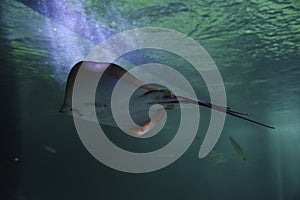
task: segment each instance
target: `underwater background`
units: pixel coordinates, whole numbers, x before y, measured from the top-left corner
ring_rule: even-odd
[[[1,123],[0,170],[1,190],[0,199],[32,200],[89,199],[200,199],[206,200],[229,199],[249,199],[300,200],[300,65],[300,0],[206,0],[202,1],[156,0],[124,0],[120,1],[96,0],[18,0],[2,0],[0,4],[1,22],[0,30],[1,66],[0,80],[1,94]],[[64,115],[58,112],[63,100],[66,79],[69,71],[74,64],[83,59],[97,44],[116,33],[137,27],[159,27],[172,29],[188,35],[204,47],[216,63],[222,75],[226,89],[228,105],[238,110],[252,113],[251,118],[275,126],[275,130],[265,128],[227,116],[223,132],[217,144],[209,155],[202,159],[198,159],[198,152],[210,118],[210,110],[200,108],[201,120],[198,135],[191,146],[177,161],[162,169],[151,173],[133,174],[117,171],[102,164],[91,156],[80,141],[71,116]],[[176,131],[180,112],[172,111],[172,115],[168,115],[168,121],[160,136],[146,141],[124,137],[118,128],[105,127],[107,133],[112,133],[108,137],[120,146],[136,152],[157,149],[170,141]],[[147,57],[140,60],[130,60],[137,65],[150,58],[172,66],[188,77],[199,98],[209,101],[209,95],[202,79],[187,68],[183,61],[163,51],[155,53],[145,50]],[[230,142],[230,137],[234,138],[243,149],[246,159],[243,163],[237,158]]]

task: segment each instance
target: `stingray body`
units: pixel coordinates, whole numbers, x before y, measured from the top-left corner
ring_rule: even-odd
[[[129,131],[137,135],[142,135],[146,133],[154,126],[161,121],[165,113],[165,110],[169,110],[174,109],[179,103],[195,104],[220,111],[239,118],[270,128],[272,127],[247,118],[242,113],[234,111],[228,108],[212,104],[204,101],[181,96],[176,96],[169,90],[165,88],[158,88],[149,84],[145,84],[134,76],[118,65],[111,63],[101,63],[86,61],[81,61],[74,66],[69,73],[65,93],[64,102],[60,110],[60,112],[76,115],[83,118],[87,116],[89,108],[95,106],[98,122],[102,124],[113,126],[118,126],[114,120],[111,108],[111,98],[113,89],[119,80],[124,87],[137,87],[130,99],[130,114],[133,120],[139,126],[133,126],[124,122],[123,127]],[[93,102],[82,102],[85,106],[78,109],[77,105],[72,105],[72,96],[75,80],[79,70],[83,73],[92,74],[97,74],[98,71],[103,73],[100,79],[96,90],[95,101]],[[149,108],[155,104],[159,104],[164,107],[153,111],[152,116],[152,121],[149,116]],[[124,78],[121,78],[124,74],[128,75]],[[122,101],[121,97],[118,101]]]

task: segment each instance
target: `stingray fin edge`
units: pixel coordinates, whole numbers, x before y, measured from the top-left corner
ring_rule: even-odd
[[[156,112],[152,118],[152,119],[148,120],[145,122],[140,126],[135,127],[127,129],[125,130],[133,134],[138,136],[142,136],[146,134],[147,133],[159,123],[162,119],[165,113],[165,111],[166,110],[162,109]]]

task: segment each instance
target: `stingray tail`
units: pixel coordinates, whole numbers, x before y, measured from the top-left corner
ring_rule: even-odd
[[[200,100],[191,99],[186,97],[179,96],[177,97],[180,102],[187,103],[197,104],[201,106],[207,107],[211,109],[217,110],[221,112],[227,113],[227,114],[244,120],[260,125],[268,128],[275,129],[274,127],[264,124],[248,118],[244,116],[250,115],[248,113],[236,112],[238,111],[231,110],[231,108],[212,104],[204,101]]]
[[[235,111],[230,108],[212,104],[211,103],[200,100],[185,97],[181,96],[176,96],[172,94],[169,90],[165,89],[161,90],[153,90],[146,93],[143,95],[149,95],[158,97],[156,102],[151,102],[154,103],[167,104],[166,109],[173,109],[175,104],[180,103],[178,102],[196,104],[202,106],[222,112],[226,113],[229,115],[248,121],[268,128],[275,129],[274,127],[267,125],[245,117],[249,115],[248,113],[244,113]]]

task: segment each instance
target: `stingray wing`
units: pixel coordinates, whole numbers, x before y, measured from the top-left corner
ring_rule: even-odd
[[[121,67],[115,64],[111,63],[101,63],[86,61],[81,61],[74,65],[74,66],[71,70],[68,76],[66,87],[65,89],[64,102],[59,112],[65,112],[71,109],[72,105],[72,96],[73,88],[79,69],[84,73],[91,74],[98,73],[103,73],[102,77],[99,84],[104,85],[104,92],[111,92],[113,89],[116,83],[127,71]],[[124,81],[134,85],[141,85],[141,88],[145,90],[144,92],[150,91],[152,90],[156,90],[156,88],[150,86],[144,83],[132,75],[128,73]],[[104,94],[98,94],[101,95],[103,100]],[[96,99],[100,99],[97,96]]]
[[[155,110],[153,115],[152,118],[153,119],[150,119],[147,112],[142,112],[139,114],[134,114],[140,118],[139,122],[140,121],[143,121],[142,125],[137,123],[138,126],[133,126],[126,128],[126,132],[127,131],[134,134],[135,135],[141,136],[147,133],[148,132],[158,124],[162,119],[165,113],[165,110],[163,109],[158,109],[160,110]]]
[[[157,91],[157,89],[149,85],[145,84],[134,76],[118,65],[111,63],[101,63],[85,61],[81,61],[72,68],[68,76],[65,92],[64,102],[60,110],[60,112],[71,114],[72,112],[76,114],[76,116],[86,120],[91,120],[88,115],[89,111],[88,110],[95,106],[99,123],[113,126],[117,126],[112,115],[111,106],[111,96],[114,88],[118,81],[121,81],[121,84],[126,87],[128,85],[134,86],[138,88],[132,97],[133,101],[133,112],[131,112],[132,117],[138,126],[127,124],[123,124],[126,130],[137,135],[143,135],[151,129],[161,120],[164,115],[165,111],[162,109],[155,110],[152,116],[152,121],[150,118],[148,112],[151,105],[144,101],[143,95],[153,91]],[[99,81],[97,89],[96,88],[95,102],[83,102],[84,106],[81,105],[79,110],[76,106],[78,105],[72,105],[72,97],[75,80],[78,74],[80,69],[80,73],[84,73],[88,76],[95,76],[99,73],[103,73]],[[88,88],[88,78],[86,82]],[[126,72],[127,74],[123,77]]]

